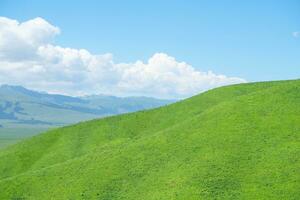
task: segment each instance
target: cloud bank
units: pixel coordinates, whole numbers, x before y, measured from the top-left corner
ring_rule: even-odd
[[[148,96],[162,98],[184,98],[212,88],[225,85],[245,82],[245,80],[237,77],[228,77],[224,75],[216,74],[210,71],[206,72],[199,71],[187,63],[178,61],[174,58],[164,53],[156,53],[145,62],[139,60],[132,63],[115,63],[112,54],[95,55],[84,49],[77,49],[61,47],[53,44],[53,38],[60,34],[60,29],[41,18],[36,18],[22,23],[5,17],[0,17],[0,84],[19,84],[34,89],[46,91],[53,93],[67,94],[74,96],[79,95],[98,94],[100,93],[121,96]]]

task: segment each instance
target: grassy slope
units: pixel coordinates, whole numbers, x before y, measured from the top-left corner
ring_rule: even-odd
[[[0,151],[0,199],[20,198],[31,199],[300,199],[300,81],[289,81],[245,84],[219,88],[177,103],[157,109],[95,120],[50,131],[31,138]]]

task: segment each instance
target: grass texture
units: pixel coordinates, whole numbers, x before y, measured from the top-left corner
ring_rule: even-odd
[[[0,199],[99,199],[103,200],[118,199],[140,199],[147,200],[172,199],[300,199],[300,80],[267,82],[233,85],[214,89],[193,97],[161,108],[104,118],[52,130],[24,140],[0,151]]]

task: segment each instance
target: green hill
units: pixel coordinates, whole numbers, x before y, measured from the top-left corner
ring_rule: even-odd
[[[166,199],[300,199],[300,80],[292,81],[267,82],[235,85],[214,89],[189,99],[156,109],[104,118],[57,129],[32,137],[0,151],[0,199],[141,199],[145,200]]]

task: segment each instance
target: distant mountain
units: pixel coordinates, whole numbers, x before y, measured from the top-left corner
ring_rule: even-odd
[[[165,100],[143,97],[128,97],[124,98],[111,96],[99,95],[80,97],[73,97],[62,95],[44,93],[30,90],[20,86],[2,85],[0,88],[0,141],[1,139],[1,133],[6,132],[4,133],[10,132],[6,129],[17,129],[17,132],[22,131],[29,128],[31,133],[33,129],[43,130],[48,128],[66,125],[95,118],[131,112],[163,106],[174,101],[171,100]]]
[[[2,121],[10,121],[11,124],[28,124],[51,125],[63,125],[78,122],[84,120],[106,116],[137,111],[140,110],[158,107],[173,102],[172,100],[163,100],[145,97],[128,97],[122,98],[113,96],[97,95],[81,97],[73,97],[62,95],[42,93],[30,90],[20,86],[1,85],[0,88],[0,124],[5,127],[5,123]]]

